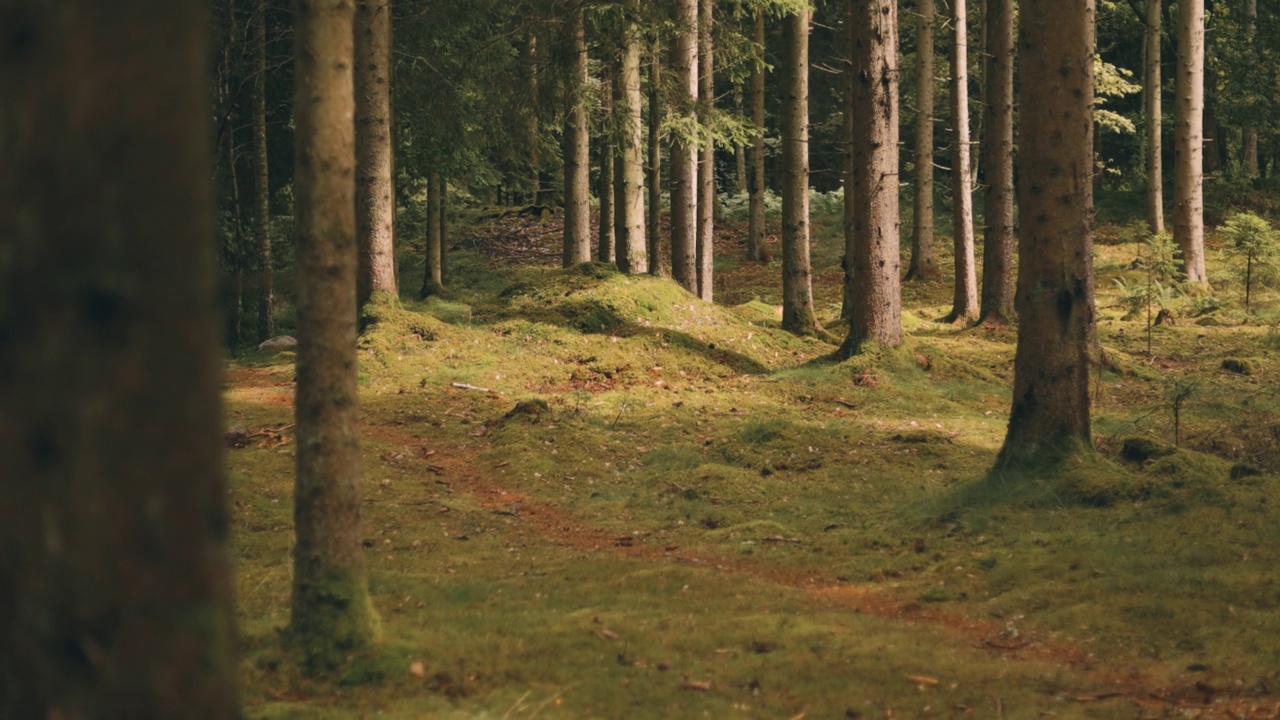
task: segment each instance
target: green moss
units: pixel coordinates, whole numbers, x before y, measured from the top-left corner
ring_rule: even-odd
[[[291,622],[286,632],[286,644],[298,652],[304,672],[310,675],[326,673],[347,663],[378,638],[380,630],[380,621],[371,604],[367,583],[342,572],[332,572],[305,585],[295,585]]]
[[[1176,685],[1193,662],[1232,669],[1231,677],[1264,677],[1280,659],[1269,639],[1280,634],[1269,548],[1280,547],[1272,478],[1280,462],[1271,433],[1280,405],[1266,381],[1275,364],[1266,326],[1240,323],[1242,309],[1226,306],[1224,327],[1160,326],[1148,357],[1142,321],[1121,319],[1109,277],[1099,277],[1099,334],[1113,363],[1090,376],[1099,453],[1086,447],[1008,472],[990,473],[1007,428],[1015,330],[965,329],[933,322],[949,308],[951,287],[941,282],[905,285],[907,345],[836,363],[828,345],[777,330],[777,269],[748,264],[720,277],[734,298],[765,300],[729,308],[701,302],[666,279],[621,276],[606,266],[566,270],[493,263],[468,249],[451,258],[453,299],[406,304],[364,333],[365,531],[373,599],[388,636],[329,673],[307,678],[276,632],[289,619],[292,445],[230,450],[246,712],[253,717],[729,717],[744,711],[773,716],[926,716],[947,707],[989,708],[997,695],[1012,714],[1125,715],[1128,699],[1064,705],[1059,698],[1096,683],[1073,666],[1039,664],[1026,655],[977,649],[953,628],[853,612],[871,599],[897,604],[945,601],[947,618],[997,620],[1048,646],[1100,647],[1095,672],[1139,672],[1160,687]],[[291,423],[290,366],[272,358],[233,365],[227,396],[228,422],[253,430]],[[1181,451],[1137,464],[1116,460],[1125,438],[1174,438],[1167,384],[1196,379],[1202,388],[1181,409]],[[840,307],[838,219],[831,219],[815,276],[816,301],[828,323]],[[1099,271],[1119,275],[1133,259],[1133,247],[1099,247]],[[502,421],[518,401],[544,399],[539,422]],[[1256,361],[1253,377],[1220,372],[1228,357]],[[944,681],[923,693],[902,678],[923,673]],[[685,680],[712,680],[711,692],[681,690]],[[1260,475],[1232,476],[1232,464],[1245,459]],[[454,381],[493,389],[491,393],[459,390]]]
[[[1224,371],[1240,375],[1252,375],[1256,372],[1254,364],[1251,360],[1236,358],[1227,358],[1222,361],[1221,367]]]

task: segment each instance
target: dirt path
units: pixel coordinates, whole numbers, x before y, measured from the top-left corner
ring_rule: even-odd
[[[472,436],[466,448],[450,445],[447,438],[432,443],[431,471],[448,481],[453,490],[476,498],[484,508],[512,516],[546,542],[588,553],[608,554],[656,563],[674,563],[738,574],[784,587],[801,590],[814,601],[895,622],[925,624],[944,629],[958,642],[1012,662],[1039,662],[1055,664],[1086,674],[1099,690],[1080,694],[1074,699],[1082,704],[1106,701],[1129,703],[1143,718],[1188,717],[1208,720],[1280,718],[1280,698],[1248,696],[1243,688],[1212,686],[1204,682],[1174,687],[1160,687],[1137,667],[1125,666],[1093,655],[1068,640],[1048,639],[1031,632],[1012,640],[1000,636],[1004,625],[959,612],[928,608],[876,586],[832,581],[816,569],[767,567],[740,559],[649,542],[643,537],[621,536],[590,524],[559,507],[507,488],[483,473],[481,439]],[[259,403],[279,406],[292,404],[293,386],[279,370],[236,367],[228,371],[227,388]],[[409,448],[423,443],[400,424],[366,416],[361,424],[364,435],[384,444]]]

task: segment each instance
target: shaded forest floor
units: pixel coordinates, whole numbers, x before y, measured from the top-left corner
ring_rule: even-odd
[[[943,282],[905,286],[906,347],[838,363],[827,358],[835,347],[779,331],[779,266],[740,263],[742,226],[723,222],[715,306],[695,301],[666,280],[621,277],[602,265],[559,271],[556,223],[507,217],[460,229],[451,263],[453,296],[372,310],[361,340],[365,521],[372,595],[382,621],[382,642],[324,682],[303,678],[281,647],[277,630],[288,621],[293,467],[291,353],[250,354],[229,364],[226,393],[228,424],[246,430],[229,454],[246,707],[251,717],[683,718],[1150,717],[1280,717],[1280,513],[1274,484],[1280,465],[1277,298],[1267,293],[1246,316],[1232,284],[1216,283],[1221,306],[1196,318],[1205,301],[1182,301],[1176,325],[1155,327],[1148,356],[1144,316],[1125,320],[1113,279],[1137,280],[1138,243],[1098,246],[1099,331],[1108,360],[1095,379],[1095,453],[1039,478],[988,475],[1006,426],[1015,331],[943,325],[951,289]],[[822,319],[839,336],[839,224],[815,219],[816,298]],[[406,254],[403,285],[414,288],[420,271]],[[1173,398],[1180,395],[1179,445],[1174,449]],[[1225,277],[1225,257],[1213,250],[1211,275]],[[1102,239],[1120,239],[1124,229],[1102,228]]]

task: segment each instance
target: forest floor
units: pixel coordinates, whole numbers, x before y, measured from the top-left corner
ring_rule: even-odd
[[[379,645],[323,681],[303,677],[279,641],[290,610],[293,354],[252,353],[228,363],[225,398],[236,447],[229,451],[244,692],[250,717],[667,718],[1035,718],[1280,718],[1280,509],[1275,490],[1280,461],[1277,296],[1268,292],[1245,314],[1219,248],[1209,252],[1219,307],[1201,298],[1170,300],[1177,323],[1154,327],[1148,355],[1145,315],[1126,319],[1114,280],[1145,281],[1131,263],[1143,252],[1126,228],[1102,227],[1098,249],[1099,332],[1108,361],[1095,377],[1096,450],[1040,477],[989,474],[1006,429],[1015,332],[942,323],[952,291],[944,281],[904,286],[907,346],[835,363],[832,345],[779,330],[780,266],[742,263],[740,223],[722,222],[715,306],[695,300],[666,280],[622,276],[601,265],[558,271],[556,222],[511,217],[458,228],[449,299],[373,308],[361,339],[364,524],[372,595],[383,626]],[[814,220],[815,293],[821,318],[839,336],[839,223]],[[402,276],[407,289],[420,271],[407,253]]]

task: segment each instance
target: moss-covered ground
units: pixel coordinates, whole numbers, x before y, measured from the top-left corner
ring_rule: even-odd
[[[1095,450],[1041,476],[989,476],[1005,430],[1015,330],[942,325],[951,289],[943,282],[905,286],[906,346],[835,363],[832,345],[779,331],[779,266],[739,263],[741,227],[724,222],[716,306],[697,301],[666,280],[621,276],[606,266],[554,270],[557,236],[533,223],[501,222],[459,230],[449,298],[372,308],[361,339],[365,534],[372,594],[383,639],[328,678],[306,678],[281,644],[290,587],[293,368],[290,352],[246,355],[229,364],[226,394],[228,424],[249,430],[248,447],[229,451],[245,704],[251,718],[556,718],[1277,717],[1280,713],[1280,550],[1277,297],[1267,290],[1247,315],[1219,248],[1209,250],[1219,308],[1196,317],[1210,303],[1180,300],[1175,324],[1156,326],[1147,355],[1145,316],[1128,317],[1113,279],[1144,277],[1130,266],[1141,251],[1122,228],[1103,226],[1098,249],[1099,330],[1106,358],[1095,379]],[[816,295],[822,321],[839,336],[839,223],[815,218]],[[408,251],[404,285],[418,286]]]

